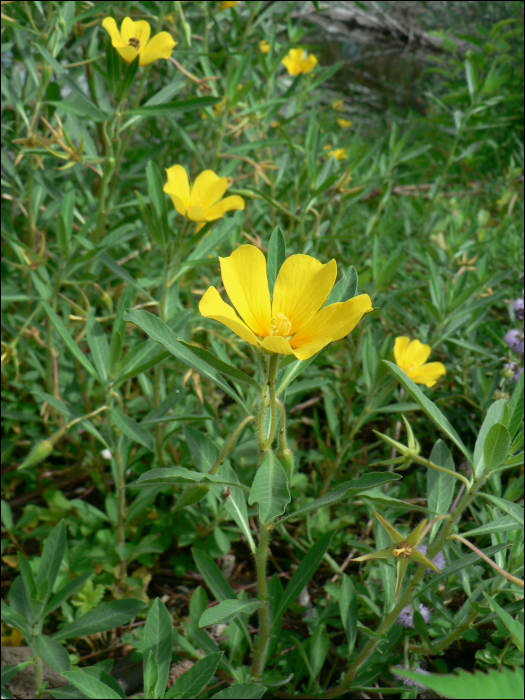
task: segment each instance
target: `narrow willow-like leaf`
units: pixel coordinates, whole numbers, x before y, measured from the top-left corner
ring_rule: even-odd
[[[509,631],[515,644],[522,653],[525,651],[524,627],[523,624],[513,618],[510,614],[497,604],[495,600],[482,591],[484,596],[494,611],[498,616]]]
[[[268,250],[267,269],[270,294],[272,295],[276,279],[279,271],[286,258],[286,244],[284,236],[279,226],[277,226],[271,234]]]
[[[159,698],[163,696],[167,684],[172,654],[172,625],[170,613],[162,601],[158,598],[156,598],[148,614],[144,631],[144,637],[143,641],[144,645],[143,658],[148,659],[149,653],[152,652],[156,663],[155,697]],[[146,680],[144,682],[146,686]]]
[[[496,422],[489,430],[486,436],[483,452],[485,469],[491,471],[498,468],[504,461],[509,451],[511,440],[510,434],[506,426]]]
[[[118,409],[112,409],[111,414],[114,424],[131,440],[142,445],[152,452],[155,452],[155,447],[153,435],[146,429],[137,423],[131,418]]]
[[[179,338],[178,342],[199,358],[202,361],[206,363],[213,369],[235,381],[246,384],[260,391],[260,386],[253,378],[242,371],[224,362],[208,351],[198,347],[189,344]]]
[[[490,494],[481,493],[480,496],[488,500],[498,507],[514,519],[517,523],[523,527],[525,525],[524,518],[524,510],[523,506]]]
[[[198,661],[176,681],[163,697],[167,699],[175,698],[188,699],[197,697],[211,681],[222,658],[224,652],[216,652],[208,655]]]
[[[98,381],[102,381],[92,364],[80,349],[66,328],[62,320],[49,305],[43,302],[42,305],[51,322],[68,348],[74,356],[83,366],[88,372],[88,373]]]
[[[500,670],[493,668],[486,673],[482,671],[477,671],[473,674],[462,669],[458,673],[444,674],[424,674],[413,671],[408,671],[398,667],[391,667],[391,672],[395,675],[409,679],[418,686],[430,689],[446,698],[453,698],[457,700],[469,700],[476,698],[483,700],[521,700],[523,696],[523,689],[524,673],[522,668],[504,668]]]
[[[199,622],[199,627],[204,627],[216,624],[226,623],[242,614],[252,615],[261,605],[261,601],[226,600],[216,606],[209,608],[202,613]]]
[[[456,479],[450,475],[428,467],[427,472],[427,501],[429,510],[441,515],[445,515],[447,513],[453,498]],[[455,471],[455,465],[451,454],[445,442],[440,439],[435,443],[429,459],[432,463],[447,469],[450,471]],[[440,527],[440,522],[434,524],[431,530],[429,540],[432,541]]]
[[[508,424],[508,418],[509,412],[507,403],[504,399],[500,399],[492,404],[489,408],[481,427],[475,445],[473,457],[473,464],[474,474],[479,477],[485,472],[485,463],[484,454],[485,442],[488,434],[493,425],[500,423],[504,425]]]
[[[262,523],[266,523],[278,516],[284,513],[285,509],[291,498],[288,485],[288,481],[286,473],[280,462],[271,450],[266,455],[261,465],[257,471],[250,493],[249,500],[249,505],[259,504],[259,516]]]
[[[99,607],[90,611],[81,617],[66,625],[52,636],[56,641],[104,632],[114,628],[128,623],[131,619],[135,617],[147,606],[145,602],[134,599],[124,599],[101,604]]]

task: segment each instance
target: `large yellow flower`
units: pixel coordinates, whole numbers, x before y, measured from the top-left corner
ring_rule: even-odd
[[[410,341],[408,337],[401,336],[396,338],[394,349],[394,357],[399,368],[416,383],[426,385],[428,388],[434,386],[439,378],[446,374],[446,368],[442,363],[438,362],[425,363],[430,356],[431,350],[430,346],[422,344],[419,340]]]
[[[219,258],[223,284],[235,310],[223,301],[215,287],[209,287],[199,305],[200,314],[223,324],[244,340],[254,346],[258,345],[270,352],[285,355],[293,355],[300,360],[306,360],[331,342],[342,338],[352,331],[364,314],[372,310],[370,298],[365,294],[343,302],[334,303],[322,308],[335,282],[337,274],[337,265],[334,259],[324,265],[311,256],[299,254],[287,258],[281,267],[276,280],[272,300],[270,296],[265,257],[256,246],[243,245],[226,258]]]
[[[163,189],[170,197],[178,213],[190,220],[197,222],[203,222],[212,221],[223,217],[226,212],[233,210],[244,210],[245,206],[244,200],[240,196],[236,195],[221,199],[229,185],[226,177],[220,178],[211,170],[206,170],[199,174],[191,188],[186,171],[181,165],[175,165],[166,170],[168,180]]]
[[[302,73],[306,74],[312,71],[316,66],[319,60],[313,54],[307,55],[303,48],[296,49],[291,49],[287,55],[282,61],[282,63],[286,68],[291,76],[296,76]]]
[[[123,18],[120,33],[114,18],[108,17],[103,20],[102,25],[109,35],[113,46],[125,62],[131,64],[139,54],[139,66],[148,65],[158,59],[169,59],[176,43],[168,32],[162,32],[156,35],[150,40],[151,27],[145,19],[135,22],[129,17]]]

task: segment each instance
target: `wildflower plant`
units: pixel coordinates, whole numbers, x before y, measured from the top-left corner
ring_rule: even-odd
[[[417,692],[404,678],[449,697],[483,685],[489,698],[496,688],[520,688],[523,641],[523,377],[522,292],[513,281],[522,265],[523,196],[520,177],[522,17],[497,23],[475,38],[471,55],[450,31],[441,45],[436,83],[417,91],[418,114],[383,110],[360,101],[370,90],[351,91],[355,76],[341,88],[342,64],[320,65],[321,39],[309,55],[301,46],[312,29],[290,3],[4,3],[2,70],[2,325],[2,577],[2,643],[26,648],[28,661],[2,668],[2,696],[10,697],[22,665],[34,665],[35,698],[47,691],[43,661],[69,683],[56,696],[119,697],[338,697]],[[110,665],[133,652],[142,662],[142,680],[125,693]],[[449,674],[466,639],[475,673]]]

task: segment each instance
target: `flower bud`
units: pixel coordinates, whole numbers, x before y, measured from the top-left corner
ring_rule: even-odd
[[[293,462],[294,464],[293,454],[291,450],[287,448],[283,449],[279,449],[276,453],[276,455],[286,472],[289,481],[290,483],[293,475]]]
[[[51,454],[53,447],[53,443],[49,440],[42,440],[34,446],[30,453],[18,468],[20,469],[24,469],[34,465],[41,461]]]

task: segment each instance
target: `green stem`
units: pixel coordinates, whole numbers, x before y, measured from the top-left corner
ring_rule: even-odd
[[[263,448],[263,452],[267,452],[271,447],[274,442],[277,424],[277,407],[275,389],[275,384],[277,369],[279,358],[279,354],[272,354],[270,358],[269,369],[268,382],[270,398],[270,409],[271,419],[269,435]]]
[[[247,424],[252,421],[256,420],[255,416],[250,415],[244,419],[237,427],[230,438],[225,444],[219,456],[212,467],[208,473],[212,475],[216,474],[219,468],[223,463],[229,451],[232,447],[239,435]]]
[[[453,534],[448,539],[454,539],[459,541],[472,550],[481,558],[485,561],[502,576],[512,583],[524,588],[524,581],[512,575],[505,571],[465,538],[459,535]]]
[[[117,448],[113,453],[117,469],[117,492],[118,512],[117,535],[119,545],[122,550],[125,546],[125,532],[126,510],[125,477],[121,451]],[[121,590],[127,575],[127,561],[123,558],[120,563],[119,586]]]
[[[39,700],[42,696],[43,690],[42,685],[43,685],[42,662],[38,653],[36,646],[36,642],[33,636],[32,652],[34,660],[35,674],[35,684],[36,696],[37,700]]]
[[[471,485],[469,480],[464,476],[457,472],[452,471],[437,465],[417,455],[418,456],[411,456],[412,460],[422,465],[432,469],[440,471],[454,477],[459,480],[463,482],[467,489],[469,489]]]
[[[256,566],[259,598],[262,600],[262,605],[259,611],[259,631],[252,664],[251,674],[254,679],[259,679],[264,671],[268,650],[270,634],[270,620],[266,574],[269,541],[271,526],[268,524],[261,524],[260,531],[260,540],[256,558]]]

